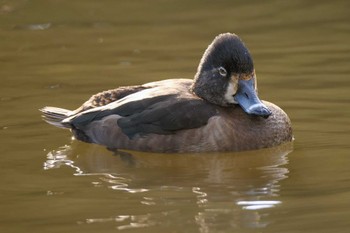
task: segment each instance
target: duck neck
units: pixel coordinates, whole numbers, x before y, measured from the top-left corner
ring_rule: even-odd
[[[190,88],[190,91],[197,96],[213,104],[225,107],[229,106],[229,105],[220,93],[219,94],[217,88],[218,84],[214,82],[215,83],[211,82],[213,80],[205,78],[209,74],[206,74],[206,71],[200,71],[202,72],[197,72],[197,73],[194,78],[194,81]]]

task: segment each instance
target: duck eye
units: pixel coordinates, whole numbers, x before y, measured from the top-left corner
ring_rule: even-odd
[[[227,73],[226,69],[222,67],[219,67],[218,70],[220,75],[226,77]]]

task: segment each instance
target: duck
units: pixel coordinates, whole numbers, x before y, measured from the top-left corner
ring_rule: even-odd
[[[43,120],[52,125],[61,128],[70,129],[75,139],[80,141],[102,145],[111,150],[131,150],[162,153],[234,152],[274,147],[294,140],[290,118],[281,108],[271,102],[259,100],[257,86],[257,79],[252,57],[244,42],[235,33],[222,33],[215,37],[202,56],[193,79],[169,79],[151,82],[141,85],[123,86],[98,93],[92,96],[78,108],[74,110],[47,106],[41,109]]]

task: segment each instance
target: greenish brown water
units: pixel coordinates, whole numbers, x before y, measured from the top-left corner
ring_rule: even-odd
[[[349,148],[350,118],[350,64],[350,4],[346,1],[148,1],[103,1],[14,0],[0,2],[0,144],[0,232],[262,232],[338,232],[350,232],[350,152]],[[218,33],[232,31],[241,36],[253,54],[258,80],[260,97],[281,106],[292,119],[295,137],[293,144],[270,149],[240,153],[166,155],[134,152],[130,155],[114,155],[102,147],[71,141],[69,132],[52,127],[42,122],[37,109],[47,105],[75,108],[94,93],[122,85],[136,84],[170,78],[192,78],[204,49]]]

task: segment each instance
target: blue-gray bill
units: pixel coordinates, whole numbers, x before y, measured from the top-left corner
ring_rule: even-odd
[[[266,105],[264,105],[258,97],[254,86],[254,80],[253,78],[249,80],[239,80],[238,84],[239,86],[238,90],[235,96],[235,99],[245,112],[248,114],[260,116],[266,118],[270,116],[271,112]]]

